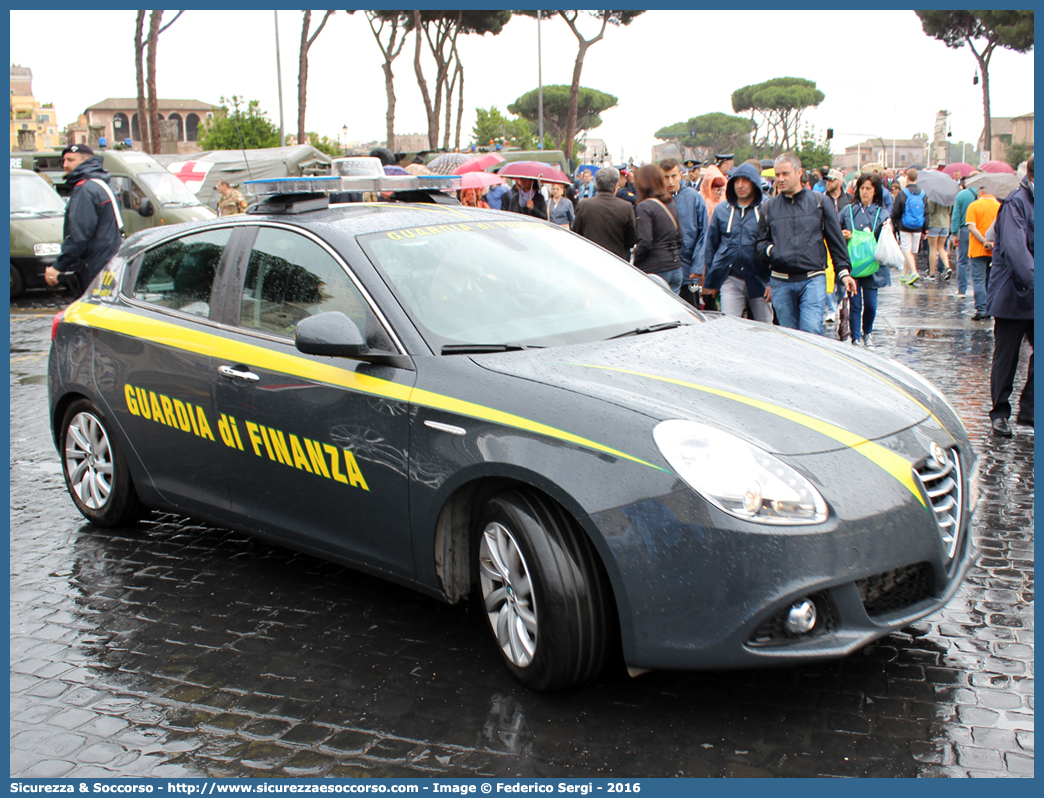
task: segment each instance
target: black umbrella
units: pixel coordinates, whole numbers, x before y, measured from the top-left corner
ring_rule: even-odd
[[[760,167],[763,169],[774,168],[774,160],[766,158],[760,160]]]
[[[983,188],[999,200],[1007,199],[1008,195],[1018,188],[1020,181],[1017,175],[1012,174],[981,172],[980,174],[967,178],[965,182],[966,187],[976,191]]]
[[[956,197],[961,188],[959,183],[944,173],[937,171],[923,171],[918,174],[916,185],[922,189],[928,199],[944,206],[953,206]]]

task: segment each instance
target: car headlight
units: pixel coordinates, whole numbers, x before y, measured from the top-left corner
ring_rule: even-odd
[[[33,249],[34,255],[38,257],[57,255],[61,253],[61,244],[55,243],[35,243]]]
[[[688,420],[667,420],[658,424],[654,430],[654,439],[660,451],[677,474],[702,496],[724,512],[747,521],[778,525],[821,524],[827,517],[826,503],[814,486],[802,475],[778,458],[738,437],[711,426]]]

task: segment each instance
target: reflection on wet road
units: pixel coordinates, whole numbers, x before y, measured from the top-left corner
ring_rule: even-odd
[[[971,298],[958,299],[941,287],[882,290],[878,348],[938,383],[961,414],[981,455],[983,494],[973,530],[983,558],[947,609],[838,663],[758,671],[653,673],[631,680],[617,667],[584,689],[552,695],[531,694],[512,681],[485,635],[478,606],[447,606],[410,591],[240,534],[159,513],[137,527],[106,532],[85,524],[68,499],[45,417],[50,313],[15,312],[11,321],[11,775],[16,776],[725,776],[840,776],[1033,775],[1033,432],[1020,426],[1010,441],[987,435],[991,328],[969,321]]]

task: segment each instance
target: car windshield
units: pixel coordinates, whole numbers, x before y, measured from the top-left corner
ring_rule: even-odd
[[[10,182],[10,214],[59,213],[64,213],[65,205],[60,196],[40,176],[33,174],[12,174]]]
[[[358,240],[413,320],[439,352],[468,351],[467,344],[506,348],[549,346],[600,340],[632,333],[649,332],[651,327],[692,323],[699,318],[693,308],[626,263],[580,237],[548,224],[519,221],[485,221],[409,228],[362,236]]]
[[[164,206],[175,205],[196,206],[201,204],[180,179],[169,172],[143,172],[136,175],[142,181]]]

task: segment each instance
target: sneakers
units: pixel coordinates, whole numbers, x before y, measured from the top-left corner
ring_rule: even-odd
[[[936,280],[936,277],[933,275],[928,275],[924,278],[926,282],[933,282],[933,284]]]
[[[943,280],[947,280],[947,281],[951,278],[953,274],[952,269],[947,268],[942,276]]]
[[[901,282],[907,285],[911,285],[919,279],[919,274],[915,272],[911,274],[905,274],[900,277],[900,282]]]
[[[961,298],[966,297],[966,292],[961,291],[957,291],[954,295]]]
[[[977,313],[972,316],[971,321],[981,321],[988,320],[992,317],[985,313]]]
[[[865,348],[871,350],[875,350],[876,348],[872,333],[868,333],[863,336],[862,342]]]

